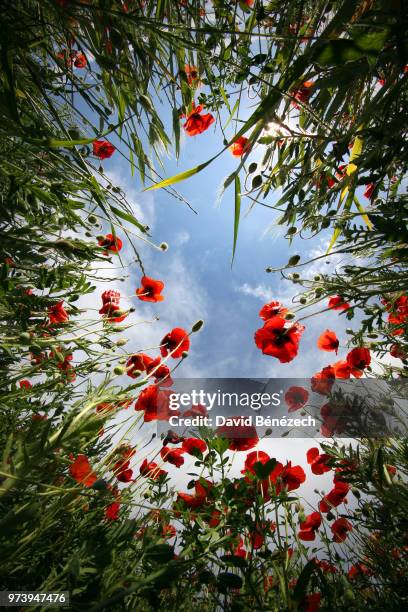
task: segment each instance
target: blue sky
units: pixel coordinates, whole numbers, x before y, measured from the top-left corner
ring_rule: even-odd
[[[277,213],[261,206],[256,207],[245,217],[247,203],[243,203],[237,250],[233,267],[231,263],[234,205],[233,189],[227,190],[220,204],[216,204],[219,191],[224,179],[237,165],[237,160],[227,151],[201,173],[175,186],[196,210],[197,214],[162,190],[143,192],[138,175],[132,176],[126,163],[117,155],[104,162],[105,169],[115,182],[123,187],[136,212],[151,228],[153,239],[157,244],[164,240],[170,245],[166,253],[142,246],[142,254],[147,274],[165,281],[165,301],[154,306],[136,301],[137,315],[159,315],[162,319],[143,333],[140,328],[131,340],[143,344],[131,350],[144,349],[158,344],[166,327],[185,326],[187,330],[200,317],[206,321],[201,332],[193,336],[190,356],[177,371],[178,376],[240,377],[274,377],[309,376],[332,360],[333,355],[321,353],[316,346],[317,337],[327,326],[337,331],[341,340],[345,341],[345,318],[332,311],[307,321],[298,356],[291,364],[280,364],[276,359],[263,355],[254,345],[253,334],[263,323],[257,314],[263,304],[274,299],[282,299],[288,307],[297,288],[276,274],[266,274],[265,267],[284,265],[294,252],[304,256],[315,251],[324,251],[329,235],[305,242],[297,241],[290,249],[278,225],[265,235],[265,230],[275,222]],[[212,128],[196,137],[184,136],[179,162],[170,156],[163,155],[165,170],[162,174],[167,177],[205,161],[221,148],[219,130]],[[132,275],[126,284],[126,295],[133,294],[139,280],[134,266]],[[253,154],[256,160],[264,147],[260,146]]]

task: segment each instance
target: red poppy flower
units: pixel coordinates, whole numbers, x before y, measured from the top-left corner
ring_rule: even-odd
[[[256,473],[254,469],[254,465],[259,462],[263,464],[267,463],[271,458],[268,454],[262,451],[253,451],[247,455],[244,466],[244,469],[240,472],[244,474],[248,472],[255,475]]]
[[[333,540],[334,542],[339,543],[345,541],[349,532],[352,531],[352,525],[347,519],[343,518],[339,518],[333,522],[331,526],[331,530],[334,535]]]
[[[322,395],[328,395],[335,381],[335,372],[333,366],[328,366],[324,368],[319,372],[315,374],[311,379],[311,387],[312,391],[318,393]]]
[[[339,341],[337,337],[336,333],[328,329],[320,335],[317,341],[317,347],[321,350],[327,351],[328,352],[335,351],[337,355],[339,345]]]
[[[193,495],[180,492],[178,493],[177,502],[182,501],[185,506],[192,509],[197,508],[203,505],[207,500],[207,498],[214,484],[209,481],[204,479],[200,479],[200,481],[196,481],[194,485],[195,490],[195,494]]]
[[[188,114],[186,122],[183,126],[184,129],[189,136],[194,136],[202,133],[208,129],[213,122],[214,124],[215,118],[210,113],[204,114],[200,114],[203,109],[202,105],[195,107],[195,104],[193,103],[191,112]]]
[[[332,364],[332,368],[333,368],[335,373],[335,377],[341,379],[349,379],[351,374],[351,369],[349,365],[346,360],[342,360]]]
[[[312,94],[312,89],[314,85],[314,81],[305,81],[301,87],[296,89],[292,92],[292,96],[294,99],[291,103],[295,108],[299,109],[300,107],[296,101],[300,101],[302,103],[307,103],[309,99]]]
[[[219,525],[221,521],[221,517],[222,515],[221,511],[217,510],[213,510],[211,514],[210,520],[208,522],[209,527],[215,527]]]
[[[184,418],[185,417],[206,416],[207,416],[207,409],[204,405],[200,404],[193,404],[190,409],[189,409],[183,413]]]
[[[298,323],[288,325],[287,321],[279,316],[275,316],[267,320],[262,328],[257,330],[254,337],[256,346],[261,349],[263,354],[269,355],[277,358],[282,363],[287,363],[293,360],[297,354],[301,336],[304,330],[304,326]]]
[[[320,512],[314,512],[306,517],[305,521],[302,522],[300,526],[300,530],[298,534],[299,538],[305,541],[315,541],[315,532],[319,529],[322,520]]]
[[[234,426],[224,425],[217,428],[216,432],[217,436],[225,438],[230,440],[229,445],[229,450],[238,451],[245,451],[255,447],[258,444],[259,440],[256,428],[252,426]]]
[[[161,389],[155,385],[150,385],[141,392],[136,402],[135,407],[135,411],[144,411],[144,421],[149,422],[155,420],[161,420],[168,421],[170,416],[178,414],[178,411],[170,411],[169,404],[169,391]]]
[[[254,0],[241,0],[243,3],[244,4],[250,8],[253,6],[254,2]]]
[[[292,466],[290,461],[288,462],[280,474],[279,477],[282,482],[284,486],[285,490],[290,491],[297,489],[306,480],[306,476],[304,471],[301,466]]]
[[[185,75],[186,73],[187,83],[191,86],[193,86],[198,87],[201,83],[199,79],[198,71],[196,67],[188,65],[185,65],[184,69]]]
[[[343,298],[339,296],[334,296],[329,299],[328,306],[328,308],[334,310],[347,310],[350,308],[350,304],[346,302],[345,302]]]
[[[264,533],[260,533],[259,529],[261,529],[261,526],[257,526],[259,527],[254,531],[250,533],[249,534],[249,538],[248,538],[250,543],[251,549],[255,550],[259,550],[265,542],[265,538],[263,534]]]
[[[136,294],[138,298],[142,301],[153,302],[160,302],[164,300],[164,296],[161,293],[164,287],[164,283],[162,281],[153,279],[153,278],[147,276],[143,276],[141,280],[141,287],[136,290]]]
[[[63,323],[69,320],[69,315],[65,310],[63,306],[63,301],[61,301],[49,307],[48,311],[48,315],[50,324],[59,323]]]
[[[121,471],[117,474],[116,475],[117,479],[121,482],[127,483],[132,481],[133,480],[132,475],[133,477],[133,470],[129,468],[128,468]]]
[[[172,449],[169,447],[163,447],[160,452],[160,455],[164,461],[172,464],[179,468],[184,464],[184,457],[181,455],[185,452],[183,448]]]
[[[350,567],[350,568],[347,575],[349,579],[349,580],[353,580],[363,575],[372,575],[373,573],[365,564],[358,562],[357,563]]]
[[[343,433],[347,425],[347,421],[353,416],[353,406],[334,402],[329,402],[321,406],[320,413],[323,418],[323,423],[320,430],[322,434],[327,437],[331,437],[334,435]]]
[[[83,53],[79,51],[75,53],[74,66],[81,69],[86,67],[87,63],[87,61],[86,57]]]
[[[189,454],[195,456],[195,452],[197,451],[203,455],[207,450],[207,445],[205,441],[197,438],[184,438],[182,445],[183,450]]]
[[[131,399],[129,400],[124,400],[116,402],[111,403],[103,402],[97,405],[96,408],[96,412],[109,412],[122,407],[126,409],[132,404],[133,400]]]
[[[304,597],[301,603],[301,608],[302,612],[316,612],[320,607],[321,597],[321,593],[315,592],[317,593],[312,593]]]
[[[160,347],[161,355],[165,357],[170,354],[174,359],[182,357],[183,353],[188,351],[190,347],[190,342],[189,337],[187,333],[184,329],[180,328],[175,328],[165,336],[160,343]]]
[[[155,462],[149,462],[145,458],[139,469],[141,475],[152,479],[156,481],[160,479],[163,476],[167,474],[167,471],[160,469]]]
[[[157,357],[149,363],[146,370],[147,374],[155,377],[155,381],[157,385],[162,386],[170,386],[174,383],[170,375],[170,371],[169,367],[165,364],[161,363],[161,358]]]
[[[110,521],[118,520],[119,516],[120,504],[117,502],[113,502],[105,508],[105,518]]]
[[[407,355],[397,344],[393,344],[390,351],[390,355],[395,358],[404,359],[405,359]]]
[[[143,372],[147,372],[148,368],[152,364],[154,360],[148,355],[143,353],[139,353],[135,355],[132,355],[128,360],[126,364],[127,375],[132,378],[136,378]]]
[[[113,154],[116,148],[112,144],[107,141],[101,140],[97,140],[92,143],[93,145],[93,154],[100,159],[105,159],[110,158]]]
[[[283,306],[280,301],[272,301],[272,302],[265,304],[259,312],[259,316],[265,321],[279,315],[281,316],[285,315],[289,310]]]
[[[121,322],[127,317],[128,313],[121,310],[119,305],[120,295],[119,291],[109,290],[102,293],[102,307],[98,313],[104,315],[104,318],[109,322]]]
[[[350,489],[348,483],[341,481],[335,481],[335,485],[333,489],[327,494],[323,498],[319,503],[319,510],[324,513],[329,512],[331,508],[339,506],[345,499]]]
[[[73,479],[87,487],[91,487],[97,479],[97,475],[93,472],[88,459],[85,455],[79,454],[75,460],[69,467],[69,474]]]
[[[347,362],[351,369],[351,373],[356,377],[359,378],[363,375],[363,370],[370,365],[371,357],[369,349],[365,348],[354,348],[348,353],[346,358]]]
[[[244,136],[241,136],[235,141],[233,143],[229,148],[230,151],[233,156],[237,157],[241,157],[250,150],[251,146],[249,139]]]
[[[173,525],[169,524],[163,524],[162,527],[162,536],[166,539],[170,539],[176,536],[177,532],[175,527]]]
[[[109,233],[105,237],[98,239],[98,245],[106,249],[104,255],[108,255],[108,250],[114,253],[118,253],[122,249],[123,243],[120,238]]]
[[[368,184],[367,185],[364,193],[364,197],[371,200],[373,196],[374,191],[376,187],[375,183],[370,183]]]
[[[28,389],[32,388],[32,385],[30,381],[26,379],[24,379],[19,382],[19,384],[20,388],[24,389]]]
[[[318,448],[314,447],[307,451],[307,461],[311,466],[311,472],[317,475],[320,475],[331,470],[331,467],[326,463],[331,457],[327,453],[320,454]]]
[[[337,573],[337,571],[336,567],[326,560],[323,560],[315,559],[315,563],[325,574],[329,573],[333,574]]]
[[[284,397],[285,401],[288,406],[288,412],[293,412],[300,409],[305,406],[309,398],[309,394],[307,390],[302,387],[298,386],[291,386],[286,392]]]

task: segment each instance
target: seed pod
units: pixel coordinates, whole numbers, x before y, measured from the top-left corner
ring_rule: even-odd
[[[262,184],[262,176],[260,175],[255,175],[252,181],[252,189],[256,189],[260,187]]]
[[[192,330],[190,330],[194,333],[200,331],[204,324],[204,322],[203,320],[199,320],[192,326]]]
[[[294,255],[289,259],[288,264],[288,266],[293,266],[297,265],[300,260],[300,256],[298,255]]]

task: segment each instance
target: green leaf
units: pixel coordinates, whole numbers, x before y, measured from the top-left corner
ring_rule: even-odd
[[[215,156],[206,162],[199,165],[191,169],[178,174],[171,177],[160,182],[145,189],[145,191],[153,190],[166,187],[185,180],[190,177],[200,172],[210,164],[217,156]]]
[[[86,138],[71,140],[61,140],[53,138],[41,139],[26,139],[31,143],[42,147],[51,148],[72,148],[79,145],[86,145],[91,143],[95,141],[98,137],[94,137],[90,138]]]
[[[293,594],[294,599],[298,602],[302,601],[306,595],[309,582],[311,577],[317,566],[314,560],[310,560],[304,567],[297,581]]]
[[[158,544],[145,549],[145,556],[149,561],[162,564],[167,562],[173,559],[174,555],[174,548],[167,544]]]
[[[122,211],[114,206],[112,205],[111,204],[111,209],[113,213],[122,219],[125,220],[134,225],[144,233],[147,233],[146,227],[139,222],[134,216],[129,213]]]
[[[229,554],[230,555],[224,555],[220,557],[220,560],[227,565],[234,567],[246,567],[247,563],[245,559],[242,557],[237,555],[233,555]]]
[[[260,461],[256,462],[253,466],[256,476],[261,480],[267,479],[275,467],[277,462],[276,458],[270,458],[265,464]]]
[[[235,178],[235,200],[234,223],[234,229],[233,246],[231,266],[232,266],[234,259],[237,241],[239,225],[240,220],[241,198],[241,188],[239,176],[237,175]]]

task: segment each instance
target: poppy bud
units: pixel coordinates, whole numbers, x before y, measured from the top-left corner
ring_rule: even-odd
[[[329,520],[329,521],[334,519],[336,517],[332,514],[334,513],[328,512],[326,515],[327,520]]]
[[[114,374],[117,375],[123,375],[125,373],[125,369],[123,367],[119,366],[115,366],[115,368],[113,370]]]
[[[31,338],[30,334],[27,332],[22,332],[19,337],[19,338],[22,343],[27,344],[30,342]]]
[[[296,227],[290,227],[287,232],[288,235],[293,235],[297,233],[297,231],[298,231]]]
[[[251,174],[256,171],[257,167],[257,163],[254,162],[250,164],[248,170],[248,174]]]
[[[116,344],[118,346],[124,346],[127,342],[128,340],[126,338],[122,338],[118,340],[117,339]]]
[[[192,327],[192,333],[198,332],[203,326],[204,322],[203,320],[198,320]]]
[[[360,491],[358,489],[352,488],[351,490],[354,496],[358,499],[362,498],[361,497]]]
[[[315,277],[314,275],[314,279],[315,281],[319,281],[321,280],[321,276],[320,275],[316,275]]]
[[[352,329],[350,328],[346,328],[346,330],[345,330],[347,334],[352,334],[354,333]]]
[[[378,334],[374,333],[370,333],[366,335],[368,336],[366,337],[371,338],[378,338]]]
[[[167,243],[166,242],[162,242],[160,245],[160,249],[163,251],[167,251],[168,249],[169,248]]]
[[[257,175],[253,178],[252,183],[252,189],[254,189],[259,188],[262,184],[262,177],[261,175]]]
[[[182,356],[181,354],[182,359],[184,359],[188,357],[188,353],[187,351],[183,351]]]
[[[355,595],[352,589],[346,589],[344,593],[345,600],[348,601],[354,601],[355,599]]]
[[[98,222],[97,218],[93,215],[89,215],[88,219],[89,223],[94,224],[96,224]]]
[[[133,307],[132,306],[129,310],[129,312],[135,312],[135,308]]]
[[[297,280],[301,277],[300,276],[298,273],[294,273],[291,275],[292,279]]]
[[[303,297],[301,298],[299,299],[301,300],[299,300],[301,304],[305,304],[307,303],[307,299]]]
[[[85,236],[90,237],[92,236],[92,233],[88,231],[86,233],[85,231]]]
[[[273,269],[270,267],[268,267],[264,270],[268,273],[271,273]]]
[[[287,265],[289,266],[293,266],[297,265],[297,264],[300,260],[300,256],[298,255],[293,255],[289,260]]]
[[[295,316],[294,313],[289,312],[285,314],[284,317],[286,320],[290,320],[294,319]]]

